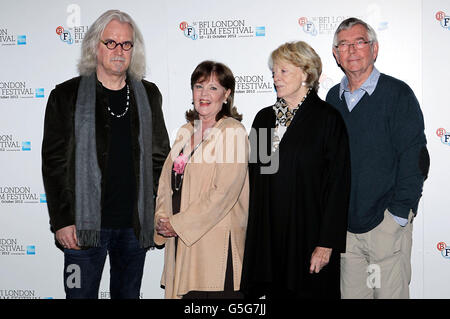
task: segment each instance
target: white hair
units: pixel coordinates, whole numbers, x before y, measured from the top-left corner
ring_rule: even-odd
[[[130,65],[127,72],[131,77],[137,80],[140,80],[144,78],[146,71],[145,49],[143,37],[136,24],[132,18],[127,13],[116,10],[109,10],[104,13],[90,26],[83,39],[81,57],[78,64],[78,70],[81,75],[90,75],[96,71],[97,65],[97,47],[106,26],[113,20],[129,23],[133,30],[133,46]]]

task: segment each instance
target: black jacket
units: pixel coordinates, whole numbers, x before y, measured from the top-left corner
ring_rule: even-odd
[[[280,142],[278,151],[272,155],[279,157],[279,166],[276,174],[262,174],[260,169],[273,163],[264,164],[264,155],[271,151],[272,140],[270,130],[275,127],[275,113],[271,106],[261,110],[255,117],[250,135],[251,145],[251,159],[258,161],[249,163],[250,189],[249,215],[241,284],[241,288],[249,297],[258,297],[262,295],[275,298],[340,298],[339,275],[340,252],[345,252],[348,207],[350,190],[350,158],[347,133],[344,122],[337,110],[319,98],[315,92],[311,92],[300,107]],[[317,274],[309,274],[310,261],[312,253],[317,246],[332,248],[331,261]],[[263,129],[270,129],[266,139]]]
[[[75,196],[75,154],[74,131],[74,118],[77,95],[81,77],[76,77],[57,85],[50,94],[47,104],[44,123],[44,131],[42,147],[42,170],[44,186],[47,198],[47,203],[50,219],[51,232],[55,232],[64,227],[75,224],[75,212],[74,208]],[[162,167],[170,149],[170,145],[161,107],[162,101],[161,93],[155,84],[142,80],[151,107],[152,115],[153,186],[154,184],[153,194],[156,198],[158,183]],[[102,84],[97,80],[96,89],[96,142],[98,163],[102,176],[102,195],[105,188],[105,173],[110,139],[109,132],[109,115],[107,109],[107,98],[103,92]],[[132,85],[127,81],[130,86],[130,107],[133,160],[135,171],[136,181],[135,185],[139,185],[139,145],[138,141],[139,123],[137,108]],[[140,230],[136,197],[133,215],[133,225],[137,237]]]

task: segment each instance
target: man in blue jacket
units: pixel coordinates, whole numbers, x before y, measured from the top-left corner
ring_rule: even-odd
[[[412,224],[422,192],[423,183],[427,176],[429,167],[429,157],[426,145],[423,116],[418,102],[412,90],[406,83],[378,71],[374,66],[378,52],[378,43],[375,31],[364,21],[354,18],[349,18],[341,23],[334,34],[333,53],[337,62],[345,74],[341,82],[329,91],[326,100],[340,111],[346,123],[350,142],[351,164],[351,195],[349,208],[346,253],[341,255],[341,298],[409,298],[409,284],[411,277]]]

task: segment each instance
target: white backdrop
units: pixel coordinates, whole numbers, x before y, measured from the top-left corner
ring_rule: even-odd
[[[329,88],[340,81],[343,75],[330,52],[333,34],[339,22],[350,16],[357,16],[369,22],[379,34],[380,50],[376,66],[381,71],[405,81],[413,88],[424,112],[427,138],[431,159],[431,168],[414,226],[411,294],[412,298],[450,298],[448,270],[450,266],[450,252],[445,243],[450,241],[448,208],[450,199],[445,190],[449,175],[450,145],[449,74],[450,30],[450,4],[448,0],[374,0],[370,1],[348,0],[323,0],[314,2],[303,0],[254,1],[150,0],[53,1],[1,0],[0,23],[0,298],[64,298],[62,279],[63,255],[55,246],[49,228],[45,194],[42,182],[40,156],[44,113],[48,95],[56,84],[75,76],[82,38],[92,22],[107,9],[120,9],[130,14],[140,27],[145,39],[148,66],[147,79],[156,83],[163,94],[163,110],[171,141],[177,128],[184,123],[184,112],[191,106],[190,75],[197,64],[207,58],[223,62],[231,68],[237,80],[235,104],[244,116],[243,124],[249,129],[257,110],[276,101],[267,62],[270,52],[286,41],[301,40],[308,42],[322,58],[323,70],[319,95],[324,98]],[[159,286],[163,257],[162,250],[152,250],[147,255],[141,298],[163,298],[163,291]],[[100,298],[109,298],[109,266],[107,262],[100,290]]]

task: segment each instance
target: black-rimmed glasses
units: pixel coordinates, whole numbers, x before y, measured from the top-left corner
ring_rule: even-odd
[[[123,43],[118,43],[113,40],[105,40],[107,41],[100,40],[100,42],[104,44],[109,50],[113,50],[119,45],[121,46],[124,51],[128,51],[133,47],[133,43],[129,41],[121,42]]]

